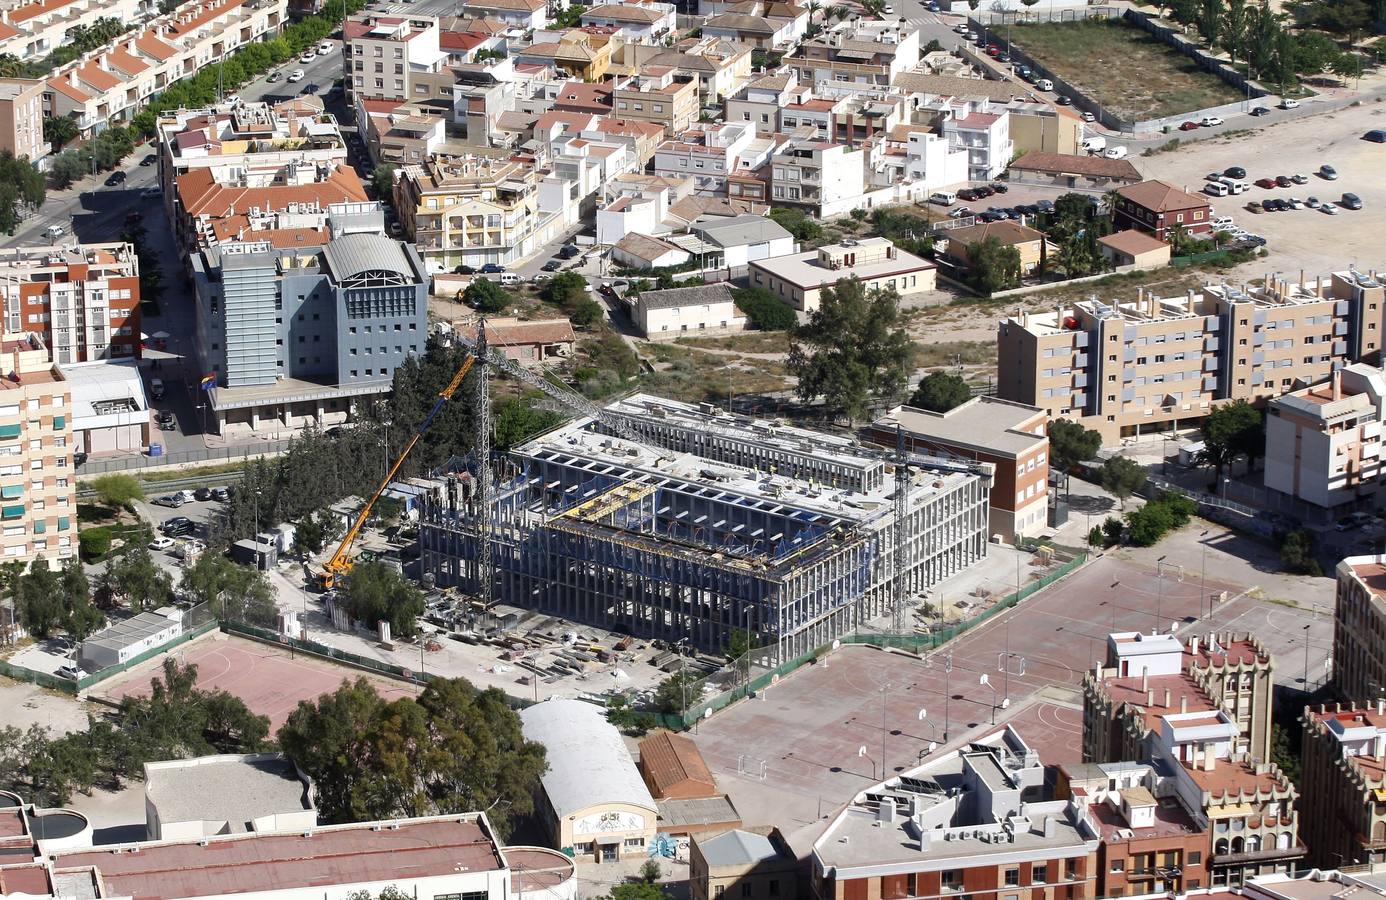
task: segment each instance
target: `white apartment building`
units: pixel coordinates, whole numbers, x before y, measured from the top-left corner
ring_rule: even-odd
[[[772,202],[808,207],[814,215],[825,217],[840,215],[849,211],[861,202],[865,187],[867,153],[857,148],[823,141],[794,139],[779,148],[772,160]]]
[[[900,19],[879,20],[862,18],[840,21],[824,32],[801,44],[794,56],[785,59],[785,64],[793,68],[801,84],[813,85],[821,83],[843,83],[886,87],[892,84],[896,76],[911,70],[920,62],[920,33],[918,28]]]
[[[576,225],[585,214],[595,211],[595,197],[602,185],[620,175],[636,172],[639,168],[637,158],[624,143],[594,141],[574,136],[568,136],[552,142],[552,157],[549,172],[539,184],[538,206],[541,223],[555,217],[565,226]]]
[[[741,154],[748,149],[757,134],[755,128],[749,123],[730,122],[720,125],[711,125],[686,132],[677,139],[665,141],[656,150],[653,171],[655,175],[670,177],[692,176],[695,182],[695,192],[699,194],[724,195],[727,189],[727,176],[736,171]]]
[[[157,0],[31,0],[15,4],[0,15],[0,54],[12,54],[21,59],[39,59],[67,43],[73,29],[89,27],[102,18],[114,18],[123,22],[133,22],[158,11]]]
[[[440,48],[439,27],[437,18],[389,15],[367,12],[350,17],[344,26],[343,57],[345,91],[349,102],[354,104],[363,99],[406,101],[414,98],[412,81],[421,75],[439,72],[447,60],[448,52]]]
[[[1382,482],[1382,445],[1383,419],[1386,415],[1386,375],[1382,369],[1359,363],[1336,369],[1327,381],[1271,399],[1267,406],[1264,486],[1327,509],[1364,500],[1378,493]]]
[[[665,221],[672,205],[693,192],[693,177],[663,177],[632,173],[620,176],[605,185],[607,199],[596,211],[597,244],[602,245],[615,244],[628,234],[657,235],[671,232],[674,225]]]
[[[76,521],[75,480],[72,467],[71,392],[64,376],[53,363],[48,349],[35,333],[16,338],[7,337],[0,346],[6,369],[17,377],[0,379],[0,562],[28,562],[42,556],[52,566],[74,555],[76,548]]]
[[[949,138],[921,128],[908,130],[904,144],[904,176],[922,185],[923,191],[932,191],[947,186],[961,184],[969,180],[971,151],[964,147],[953,145]]]
[[[986,111],[968,106],[961,110],[956,110],[942,122],[942,131],[951,149],[967,151],[968,157],[968,180],[987,181],[997,178],[1003,173],[1013,157],[1014,147],[1009,131],[1009,113],[1003,109]]]
[[[45,115],[72,117],[84,137],[106,124],[128,121],[153,94],[221,60],[243,46],[277,34],[286,20],[287,0],[204,0],[187,4],[133,32],[56,70],[47,80],[43,100]]]
[[[676,26],[676,7],[669,3],[617,3],[589,6],[581,16],[582,26],[596,26],[616,29],[617,36],[627,43],[652,44],[662,40],[664,36],[673,33]]]

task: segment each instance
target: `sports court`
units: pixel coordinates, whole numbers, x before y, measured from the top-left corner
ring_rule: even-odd
[[[968,632],[923,659],[847,644],[823,661],[787,676],[759,697],[735,705],[698,726],[697,745],[749,824],[759,824],[756,809],[769,818],[781,811],[802,822],[814,821],[816,805],[841,803],[883,775],[916,765],[931,743],[950,746],[985,733],[1014,713],[1024,735],[1042,748],[1072,748],[1056,762],[1075,758],[1081,743],[1081,714],[1064,705],[1023,702],[1039,689],[1051,686],[1077,687],[1083,671],[1103,657],[1108,632],[1171,628],[1195,620],[1207,607],[1206,594],[1237,588],[1208,579],[1203,591],[1196,575],[1192,580],[1108,555],[1092,562],[1013,609]],[[762,801],[769,795],[778,798],[768,809]],[[1008,696],[1011,710],[998,708]]]
[[[364,677],[387,699],[416,695],[417,691],[405,683],[369,674],[319,658],[298,653],[291,655],[288,649],[213,632],[212,636],[187,644],[175,651],[180,661],[197,665],[197,687],[207,690],[219,689],[242,699],[251,711],[270,717],[272,735],[300,702],[335,690],[343,680]],[[161,675],[164,657],[160,656],[104,684],[100,694],[116,701],[126,696],[148,696],[154,678]]]

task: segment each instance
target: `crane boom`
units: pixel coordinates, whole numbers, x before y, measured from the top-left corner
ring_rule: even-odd
[[[428,430],[444,405],[449,401],[459,388],[476,359],[476,356],[468,356],[451,381],[443,388],[429,413],[410,439],[374,492],[355,518],[334,554],[325,565],[318,579],[319,586],[325,590],[332,588],[337,577],[347,574],[351,568],[350,552],[352,544],[368,519],[376,502],[392,481],[418,442]]]

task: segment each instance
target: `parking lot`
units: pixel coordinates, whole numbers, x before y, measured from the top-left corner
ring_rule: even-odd
[[[1260,277],[1271,271],[1295,278],[1302,269],[1308,277],[1355,264],[1364,269],[1381,266],[1379,235],[1386,226],[1386,182],[1379,177],[1386,165],[1386,146],[1362,140],[1363,133],[1386,123],[1386,104],[1370,103],[1320,115],[1271,125],[1255,132],[1193,143],[1173,151],[1131,159],[1146,177],[1164,179],[1194,193],[1201,190],[1206,174],[1233,166],[1245,167],[1249,183],[1265,177],[1308,175],[1308,184],[1269,189],[1252,186],[1244,194],[1212,200],[1215,215],[1231,215],[1237,225],[1268,239],[1269,258],[1246,264],[1236,272],[1245,278]],[[1364,208],[1330,215],[1308,208],[1279,212],[1250,213],[1245,205],[1252,201],[1315,197],[1335,204],[1346,191],[1359,196]],[[1324,163],[1335,167],[1340,178],[1330,181],[1314,174]]]

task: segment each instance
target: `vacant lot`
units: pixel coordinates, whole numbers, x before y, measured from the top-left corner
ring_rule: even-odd
[[[1079,22],[1018,25],[1011,28],[1011,42],[1105,108],[1130,122],[1161,118],[1236,101],[1242,96],[1237,90],[1199,67],[1190,59],[1141,30],[1118,21],[1090,20]]]

